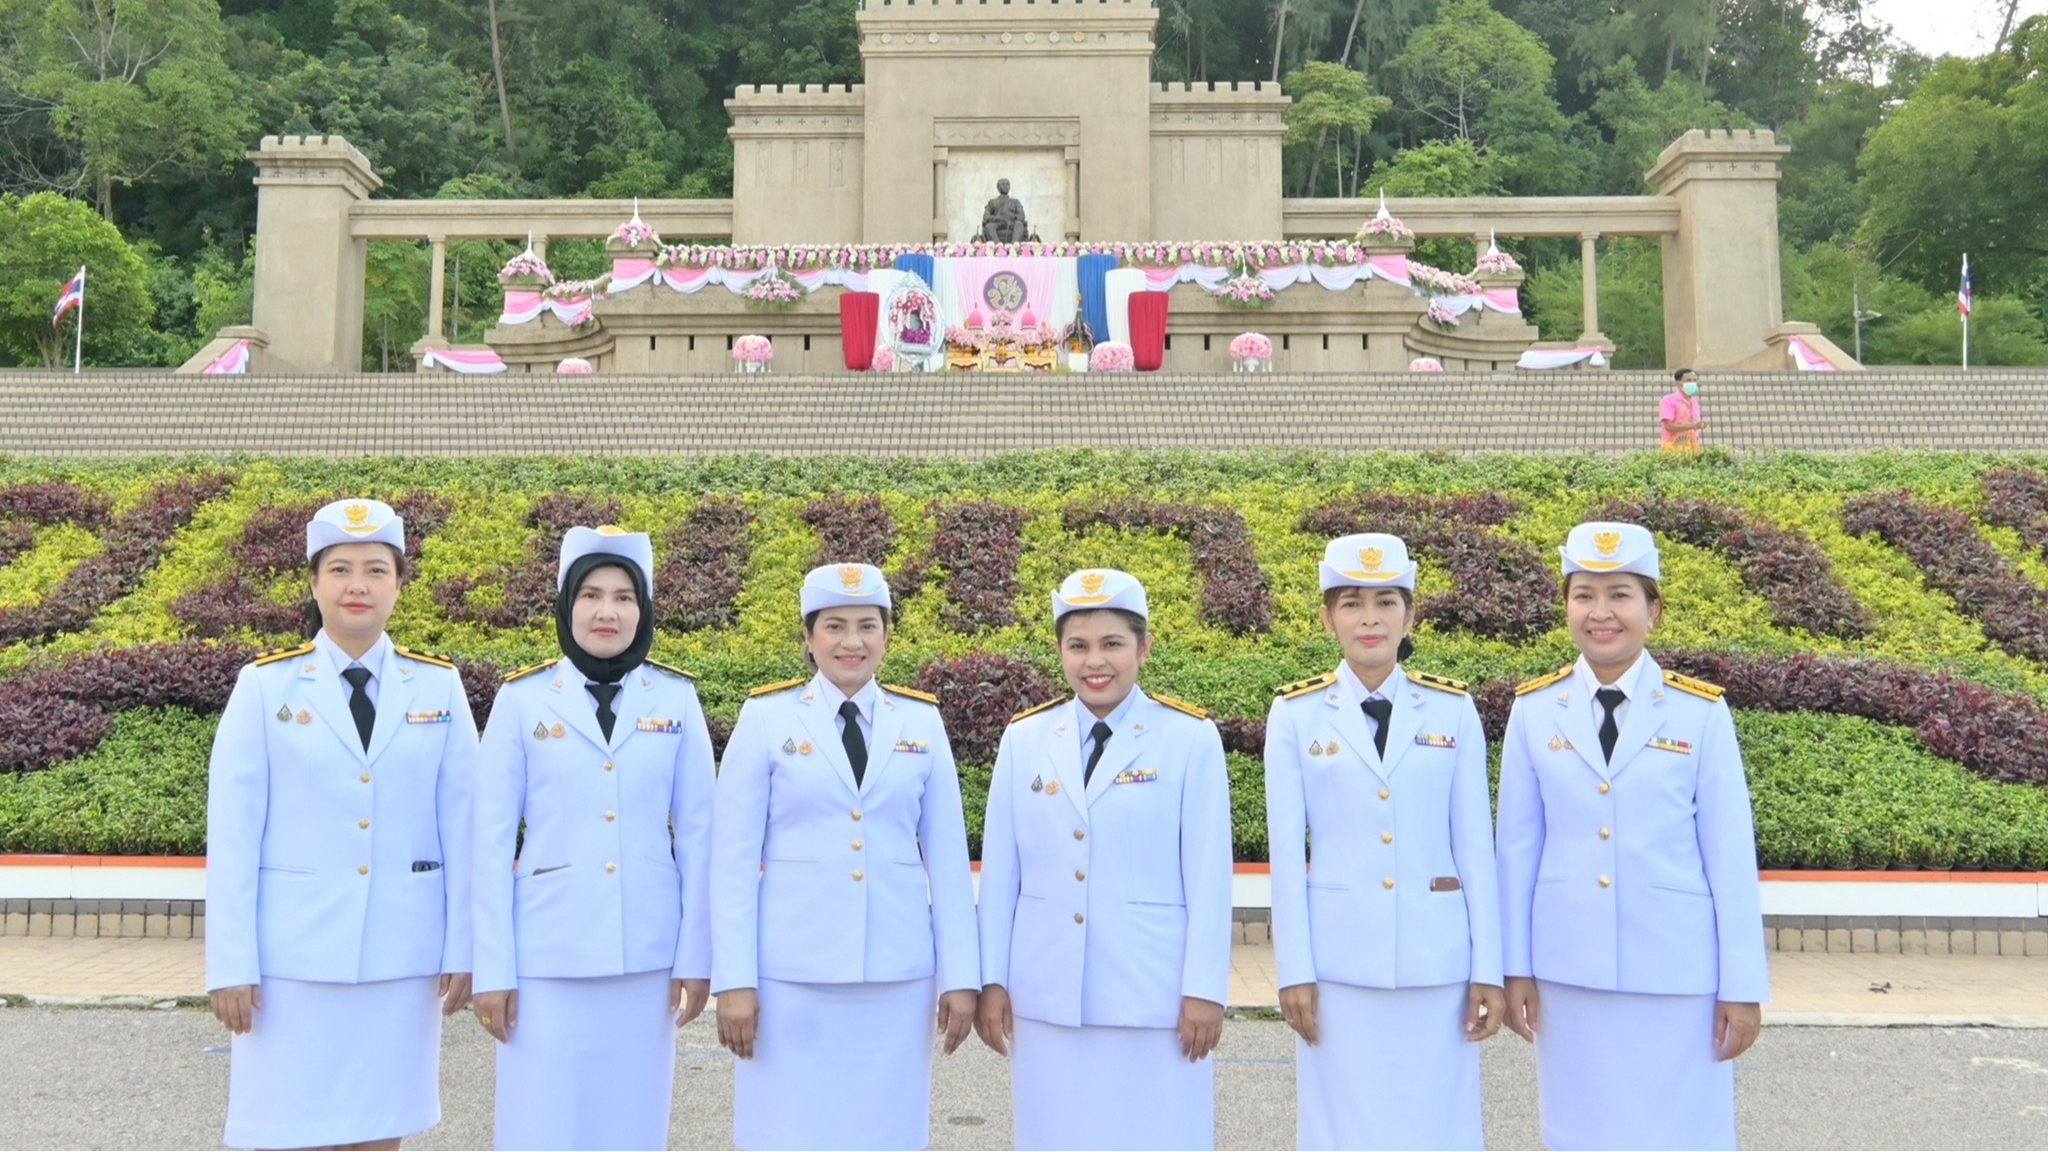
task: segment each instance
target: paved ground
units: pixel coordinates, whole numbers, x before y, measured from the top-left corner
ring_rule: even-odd
[[[2009,956],[1925,956],[1823,953],[1775,953],[1770,957],[1774,998],[1766,1016],[1779,1023],[1888,1025],[1985,1023],[2048,1028],[2048,958]],[[197,995],[203,989],[203,941],[136,938],[0,937],[0,993],[41,1003],[92,1002],[114,997],[144,1004]],[[1262,943],[1234,947],[1230,995],[1233,1007],[1264,1007],[1276,1004],[1272,947]]]
[[[1772,1028],[1737,1066],[1740,1136],[1747,1148],[2036,1148],[2048,1117],[2048,1030],[1969,1028]],[[199,1010],[0,1009],[0,1052],[7,1053],[7,1088],[0,1095],[0,1146],[15,1148],[218,1148],[227,1070],[223,1032]],[[1219,1148],[1291,1148],[1294,1041],[1281,1023],[1235,1020],[1227,1025],[1217,1060]],[[959,1055],[940,1061],[934,1087],[933,1149],[1006,1149],[1011,1135],[1008,1082],[1001,1060],[972,1041]],[[459,1016],[445,1035],[443,1073],[444,1121],[407,1145],[423,1149],[490,1147],[490,1043],[469,1018]],[[700,1021],[679,1035],[678,1093],[671,1148],[729,1148],[732,1061],[715,1047],[710,1027]],[[1533,1066],[1528,1046],[1505,1034],[1483,1049],[1487,1137],[1494,1148],[1538,1147]],[[1654,1091],[1652,1085],[1616,1085],[1617,1091]]]
[[[1668,372],[1338,375],[943,375],[873,374],[541,377],[530,375],[173,376],[159,372],[42,373],[0,371],[0,443],[21,454],[43,456],[250,452],[333,455],[684,455],[712,453],[986,456],[1011,449],[1079,445],[1113,448],[1290,448],[1613,453],[1656,447],[1656,400],[1670,388]],[[1988,451],[2048,451],[2048,371],[1982,368],[1973,371],[1899,370],[1829,374],[1709,373],[1703,396],[1712,446],[1814,450],[1903,447]]]

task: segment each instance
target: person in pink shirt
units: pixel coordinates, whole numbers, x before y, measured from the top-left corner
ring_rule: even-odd
[[[1667,452],[1696,451],[1700,446],[1700,434],[1708,424],[1702,415],[1697,395],[1698,375],[1691,367],[1675,370],[1673,390],[1662,398],[1660,405],[1662,449]]]

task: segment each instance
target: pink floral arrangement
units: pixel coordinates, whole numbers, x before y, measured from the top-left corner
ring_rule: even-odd
[[[953,324],[946,329],[945,336],[947,343],[954,346],[982,350],[987,346],[987,338],[983,330]]]
[[[587,359],[579,358],[568,358],[559,362],[556,370],[557,374],[591,374],[594,370],[592,365]]]
[[[612,277],[607,273],[593,279],[576,281],[559,281],[548,287],[543,294],[546,298],[560,300],[575,300],[587,298],[602,298],[610,283]]]
[[[520,278],[535,278],[547,285],[554,284],[554,276],[544,260],[529,247],[508,261],[500,270],[499,277],[502,282]]]
[[[743,293],[749,306],[766,309],[777,310],[792,308],[802,301],[805,294],[800,286],[790,279],[776,272],[771,272],[757,278]]]
[[[1429,303],[1425,313],[1428,320],[1444,328],[1455,328],[1459,323],[1457,315],[1442,300],[1432,298]]]
[[[1443,372],[1444,368],[1440,361],[1432,357],[1419,357],[1411,361],[1410,372]]]
[[[892,349],[885,346],[876,350],[872,362],[872,371],[887,372],[894,370],[894,355]]]
[[[774,352],[772,342],[765,336],[754,334],[740,336],[735,340],[732,353],[735,360],[740,362],[765,364],[773,360]]]
[[[1134,352],[1130,345],[1118,342],[1104,342],[1095,345],[1090,355],[1089,367],[1092,372],[1134,372]]]
[[[1381,215],[1368,220],[1359,231],[1357,238],[1362,240],[1371,237],[1386,238],[1398,240],[1413,239],[1416,234],[1400,220],[1390,215]]]
[[[1269,360],[1274,352],[1271,340],[1265,335],[1255,332],[1246,332],[1232,339],[1229,348],[1230,357],[1237,360],[1250,359]]]
[[[1276,297],[1272,289],[1261,277],[1247,273],[1235,276],[1224,282],[1214,294],[1215,298],[1229,306],[1243,308],[1262,308],[1270,304]]]
[[[636,214],[634,218],[614,229],[611,238],[627,246],[636,247],[647,244],[661,245],[661,238],[654,228],[643,221]]]
[[[1410,279],[1416,286],[1427,290],[1436,295],[1458,296],[1479,294],[1481,286],[1470,277],[1450,272],[1410,260],[1408,266]]]
[[[1495,275],[1519,273],[1522,269],[1512,256],[1495,248],[1490,248],[1488,252],[1481,256],[1476,263],[1475,274],[1491,274]]]

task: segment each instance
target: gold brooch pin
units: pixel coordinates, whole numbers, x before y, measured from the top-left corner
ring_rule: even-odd
[[[292,713],[288,706],[281,705],[276,715],[276,719],[280,722],[289,722],[292,718]]]
[[[1333,740],[1324,747],[1325,754],[1334,756],[1341,751],[1339,743]]]
[[[782,750],[785,754],[796,751],[796,741],[792,740],[784,740],[782,743]]]
[[[1060,790],[1060,786],[1057,780],[1046,782],[1045,789],[1046,795],[1057,795]]]
[[[549,734],[553,737],[560,738],[566,736],[566,728],[561,722],[557,722],[549,727]]]
[[[806,740],[799,743],[797,747],[798,754],[803,755],[807,755],[811,754],[813,750],[813,746],[810,741]]]
[[[295,718],[296,722],[302,725],[310,723],[313,715],[307,710],[301,709],[296,713]]]
[[[532,734],[535,739],[539,740],[543,740],[547,738],[549,734],[547,729],[544,724],[537,722]]]
[[[1312,743],[1308,753],[1313,756],[1319,756],[1323,755],[1323,748],[1320,740]]]
[[[1034,792],[1041,792],[1045,790],[1045,785],[1042,776],[1035,776],[1030,785],[1030,789]]]

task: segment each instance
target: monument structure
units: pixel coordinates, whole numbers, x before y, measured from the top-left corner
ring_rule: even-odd
[[[254,327],[227,331],[186,367],[194,372],[240,341],[253,371],[355,371],[361,359],[364,244],[373,239],[426,241],[432,253],[428,332],[414,354],[443,365],[455,355],[443,333],[445,243],[458,238],[528,239],[538,264],[551,237],[613,237],[614,275],[579,298],[541,284],[508,287],[506,318],[469,352],[519,371],[548,371],[572,356],[609,372],[729,371],[736,336],[759,332],[775,340],[777,370],[838,371],[845,361],[838,297],[905,258],[956,261],[987,254],[1067,260],[1108,253],[1168,299],[1163,367],[1179,371],[1225,371],[1233,336],[1252,328],[1271,336],[1277,366],[1288,371],[1398,371],[1425,355],[1453,370],[1508,369],[1527,359],[1537,335],[1513,303],[1520,270],[1493,260],[1451,276],[1407,262],[1414,237],[1461,237],[1485,254],[1494,236],[1578,238],[1583,256],[1585,331],[1550,354],[1613,348],[1600,331],[1597,301],[1598,240],[1614,236],[1658,236],[1663,251],[1667,358],[1705,368],[1859,367],[1812,327],[1783,321],[1777,262],[1778,145],[1768,131],[1693,130],[1672,143],[1647,175],[1654,196],[1400,200],[1388,204],[1395,228],[1360,232],[1377,205],[1364,200],[1283,197],[1281,155],[1288,99],[1274,84],[1154,84],[1149,77],[1158,12],[1149,0],[865,0],[856,18],[866,81],[850,86],[745,86],[727,101],[734,152],[733,197],[699,202],[379,200],[371,164],[340,137],[268,138],[253,152],[259,195]],[[763,275],[794,280],[804,296],[786,309],[756,311],[741,292]],[[1222,290],[1254,279],[1276,286],[1247,313]],[[960,308],[940,300],[943,325],[976,301],[963,288]],[[1040,320],[1074,314],[1071,299],[1054,309],[1032,302]],[[619,228],[630,217],[665,244]],[[1004,248],[1035,234],[1047,247]]]

